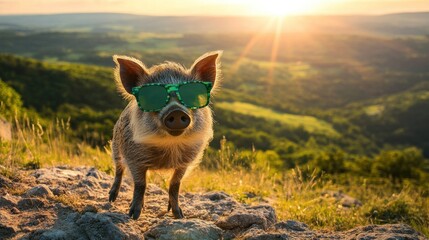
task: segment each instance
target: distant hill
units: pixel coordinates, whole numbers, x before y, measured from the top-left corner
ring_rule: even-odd
[[[114,13],[76,13],[74,14],[30,15],[6,15],[0,16],[0,29],[20,28],[25,29],[35,28],[61,30],[83,30],[99,32],[114,31],[139,31],[161,33],[220,33],[251,32],[262,31],[269,20],[269,17],[247,17],[225,16],[220,17],[210,16],[152,16]],[[360,33],[364,32],[378,34],[401,35],[416,35],[429,34],[429,13],[420,12],[422,13],[402,13],[386,15],[372,16],[368,15],[348,16],[294,16],[286,17],[285,19],[283,32],[303,32],[307,31],[337,33]],[[276,30],[275,26],[271,26],[271,31]]]
[[[424,155],[429,156],[429,110],[429,83],[424,83],[416,86],[411,90],[374,99],[358,103],[352,104],[346,108],[339,110],[338,114],[342,115],[350,120],[354,124],[363,128],[364,132],[374,139],[380,144],[384,144],[388,143],[392,145],[406,145],[410,144],[418,147],[424,150]]]
[[[235,32],[239,29],[245,32],[260,29],[265,22],[266,17],[199,17],[153,16],[126,14],[108,13],[79,13],[75,14],[34,15],[16,15],[0,16],[0,26],[7,29],[9,26],[27,28],[46,28],[58,30],[75,29],[86,29],[90,31],[102,32],[115,30],[118,31],[140,31],[165,33],[178,32],[191,33]]]
[[[78,107],[89,107],[103,111],[114,108],[120,108],[124,106],[114,85],[113,74],[111,70],[107,68],[85,65],[63,63],[59,64],[49,64],[37,61],[27,58],[17,57],[10,55],[0,55],[0,78],[15,89],[21,96],[25,106],[31,108],[41,111],[48,109],[55,111],[64,104],[72,104]]]

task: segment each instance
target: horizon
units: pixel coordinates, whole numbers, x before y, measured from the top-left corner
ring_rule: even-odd
[[[273,0],[267,0],[263,2],[256,0],[234,0],[230,1],[222,0],[186,0],[179,2],[169,1],[165,1],[153,3],[147,0],[129,0],[125,1],[111,0],[106,1],[96,0],[80,0],[76,1],[64,0],[42,0],[29,2],[21,0],[4,0],[0,2],[0,15],[49,15],[54,14],[103,13],[113,13],[143,15],[154,16],[322,16],[379,15],[385,15],[401,13],[429,12],[429,1],[421,0],[404,1],[402,0],[383,0],[375,2],[352,0],[304,0],[300,2],[289,2]]]
[[[14,13],[8,14],[0,13],[0,16],[38,16],[61,15],[79,15],[79,14],[83,15],[88,14],[88,15],[93,14],[109,14],[132,15],[137,16],[160,17],[244,17],[242,18],[250,17],[254,17],[269,18],[269,15],[220,15],[222,14],[216,15],[191,15],[193,14],[185,15],[173,15],[175,14],[167,15],[159,15],[139,13],[119,12],[112,12],[107,11],[103,12],[64,12],[42,13]],[[295,14],[283,16],[284,18],[297,17],[348,17],[371,16],[384,16],[406,14],[429,14],[429,9],[424,11],[403,11],[374,14],[366,13],[356,14],[326,14],[322,13],[318,14],[314,13],[315,14]]]

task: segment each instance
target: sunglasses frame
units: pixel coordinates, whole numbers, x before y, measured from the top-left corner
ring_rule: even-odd
[[[211,82],[195,81],[186,81],[188,82],[183,82],[175,84],[152,83],[146,84],[132,88],[132,93],[136,98],[138,105],[139,108],[144,112],[157,112],[167,105],[170,100],[171,96],[171,93],[174,92],[180,102],[181,103],[188,108],[193,110],[205,107],[210,103],[210,93],[212,89],[213,85]],[[139,101],[138,95],[139,96],[140,89],[148,86],[161,86],[165,88],[167,92],[167,97],[165,103],[162,108],[156,109],[143,109]],[[187,85],[194,83],[200,83],[204,85],[206,87],[207,91],[207,102],[205,105],[197,107],[191,107],[184,103],[179,91],[180,86]]]

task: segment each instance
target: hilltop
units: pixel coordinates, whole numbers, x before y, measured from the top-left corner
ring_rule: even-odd
[[[112,204],[107,201],[107,193],[113,177],[92,168],[46,168],[30,171],[21,171],[17,174],[21,177],[12,181],[0,175],[0,235],[5,238],[16,239],[202,239],[299,239],[307,238],[328,239],[374,238],[381,239],[425,239],[425,237],[405,224],[375,225],[363,226],[343,232],[314,231],[303,223],[294,220],[278,221],[275,210],[267,204],[252,206],[240,203],[226,193],[215,191],[200,193],[184,193],[179,197],[186,219],[174,220],[171,214],[166,212],[168,193],[155,185],[149,184],[146,194],[144,209],[141,218],[135,221],[129,218],[126,214],[132,193],[132,188],[127,180],[123,185],[117,202]]]

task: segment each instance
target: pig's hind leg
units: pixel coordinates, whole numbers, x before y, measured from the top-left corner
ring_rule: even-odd
[[[112,157],[115,163],[115,178],[110,191],[109,192],[109,202],[114,202],[116,199],[118,195],[120,188],[124,171],[124,165],[122,161],[122,158],[115,143],[113,141],[112,146]]]

